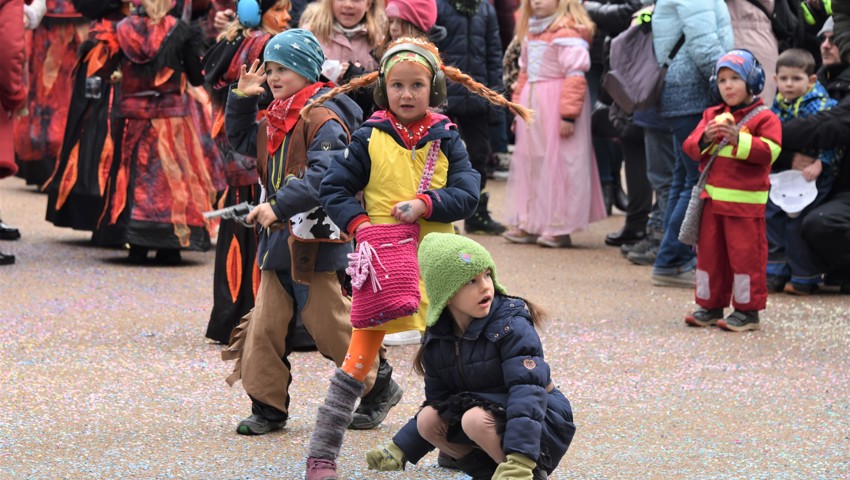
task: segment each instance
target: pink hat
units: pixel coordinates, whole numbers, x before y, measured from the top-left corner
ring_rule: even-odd
[[[437,9],[435,0],[388,0],[386,6],[386,15],[389,17],[396,17],[408,22],[413,25],[424,33],[427,33],[435,24],[437,17]]]

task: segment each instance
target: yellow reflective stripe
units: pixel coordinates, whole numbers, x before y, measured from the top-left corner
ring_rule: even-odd
[[[753,138],[751,134],[746,132],[741,132],[739,133],[737,150],[734,158],[741,160],[746,160],[749,156],[751,151],[752,143]]]
[[[767,138],[763,137],[758,137],[767,144],[770,150],[771,154],[771,163],[776,161],[781,151],[781,146],[775,142]]]
[[[752,204],[766,204],[768,197],[768,191],[749,191],[717,187],[706,184],[705,189],[709,196],[713,199],[719,201]]]

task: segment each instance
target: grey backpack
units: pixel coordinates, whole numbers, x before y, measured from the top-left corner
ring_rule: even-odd
[[[651,22],[645,22],[630,27],[612,40],[610,50],[610,69],[604,76],[602,86],[623,111],[629,114],[655,106],[662,94],[664,78],[668,68],[685,41],[684,33],[679,39],[663,65],[659,66],[654,53]]]

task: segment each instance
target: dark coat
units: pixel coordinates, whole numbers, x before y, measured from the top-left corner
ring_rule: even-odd
[[[542,345],[524,301],[518,298],[496,295],[490,314],[486,318],[474,320],[461,338],[454,336],[450,314],[445,310],[435,326],[427,330],[423,342],[423,362],[425,369],[425,397],[427,403],[439,402],[461,392],[469,392],[478,397],[504,406],[507,417],[502,444],[505,454],[519,453],[537,461],[538,466],[549,472],[555,469],[567,450],[575,432],[570,403],[558,388],[546,391],[552,380],[549,367],[545,360]],[[419,435],[415,419],[411,419],[392,439],[414,464],[434,447]]]
[[[355,195],[363,190],[369,182],[372,163],[368,151],[369,143],[374,128],[390,135],[399,145],[404,145],[389,120],[378,112],[353,134],[346,153],[336,155],[321,185],[320,195],[326,212],[339,228],[346,229],[353,219],[367,213]],[[449,161],[447,184],[444,188],[424,191],[431,199],[431,213],[427,221],[448,223],[467,218],[474,212],[479,196],[479,175],[472,167],[466,150],[456,129],[445,116],[439,115],[442,119],[431,125],[427,134],[416,144],[418,148],[433,140],[441,139],[440,149]]]
[[[832,98],[840,101],[837,107],[806,117],[796,118],[782,124],[783,148],[775,168],[789,169],[794,153],[809,149],[825,149],[845,147],[850,136],[850,65],[841,64],[822,68],[818,76]],[[845,148],[843,158],[839,161],[838,176],[833,185],[831,193],[850,192],[850,149]]]
[[[307,169],[302,178],[282,184],[278,190],[274,188],[272,175],[267,179],[265,187],[267,199],[274,199],[273,209],[278,218],[285,222],[294,215],[319,206],[319,185],[325,175],[334,155],[344,150],[348,142],[348,132],[339,121],[328,121],[320,127],[307,149]],[[226,104],[225,127],[230,144],[237,153],[252,156],[257,156],[257,134],[260,123],[256,121],[258,109],[258,97],[240,97],[231,91]],[[261,229],[258,241],[258,263],[261,269],[287,271],[291,270],[291,259],[288,241],[290,234],[288,227],[277,231]],[[336,243],[320,242],[316,260],[315,271],[333,271],[344,270],[347,265],[347,254],[352,251],[351,243]],[[340,95],[322,104],[335,113],[348,129],[355,128],[360,122],[362,111],[351,99],[344,95]],[[279,150],[282,156],[288,155],[289,140],[285,140]],[[312,98],[315,99],[329,91],[326,87],[319,90]],[[291,137],[295,127],[286,136]]]
[[[447,37],[437,44],[445,64],[456,67],[477,81],[498,92],[502,92],[502,52],[497,15],[493,7],[486,0],[480,3],[475,15],[469,16],[460,13],[446,0],[437,0],[438,15],[436,24],[445,28],[448,33]],[[447,86],[448,96],[448,106],[446,111],[448,115],[473,115],[486,114],[489,110],[489,103],[479,96],[468,91],[465,86],[450,81]]]

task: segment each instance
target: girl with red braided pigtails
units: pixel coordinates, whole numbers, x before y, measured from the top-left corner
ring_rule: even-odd
[[[474,213],[479,197],[480,175],[474,170],[455,126],[448,118],[429,109],[441,104],[445,100],[446,78],[461,84],[492,103],[509,108],[528,122],[531,118],[531,111],[507,100],[457,69],[443,65],[436,47],[424,39],[403,37],[392,42],[381,60],[379,70],[337,87],[303,109],[302,116],[307,115],[310,109],[337,95],[375,84],[374,101],[381,108],[353,134],[350,144],[344,153],[335,157],[320,187],[320,199],[327,213],[335,223],[361,241],[361,237],[369,235],[369,229],[384,224],[419,224],[419,240],[431,232],[453,233],[452,222],[467,218]],[[385,334],[416,329],[424,330],[424,317],[428,307],[427,297],[422,293],[418,311],[414,315],[391,319],[371,327],[354,329],[346,358],[341,367],[334,372],[324,404],[320,408],[308,449],[306,480],[337,479],[335,462],[341,448],[345,430],[351,420],[355,402],[364,389],[364,379],[380,348]],[[355,289],[352,309],[356,309],[359,292]],[[422,179],[429,175],[431,183],[424,188]]]

